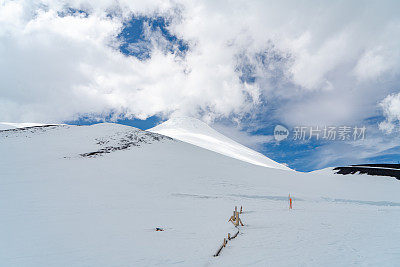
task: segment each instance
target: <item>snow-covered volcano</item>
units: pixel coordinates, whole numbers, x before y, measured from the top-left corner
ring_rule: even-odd
[[[172,118],[165,122],[155,127],[148,130],[148,131],[157,133],[171,137],[175,139],[195,145],[218,153],[250,163],[266,167],[286,170],[290,170],[289,168],[272,160],[261,154],[236,142],[213,129],[205,123],[197,119],[188,117],[178,117],[176,118]]]
[[[258,166],[158,134],[122,125],[105,123],[88,126],[53,125],[0,131],[0,266],[191,266],[346,266],[353,265],[376,266],[396,266],[400,261],[400,233],[399,222],[400,206],[399,181],[393,178],[361,175],[353,176],[334,175],[330,169],[311,174]],[[225,247],[219,257],[212,257],[228,234],[238,231],[228,220],[235,206],[243,206],[244,212],[241,216],[244,226],[240,228],[240,234]],[[288,193],[294,196],[293,210],[288,210]],[[165,231],[154,231],[157,226]]]

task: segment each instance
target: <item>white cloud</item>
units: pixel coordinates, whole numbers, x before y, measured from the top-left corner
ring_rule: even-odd
[[[239,117],[254,110],[264,100],[277,103],[276,117],[289,125],[307,123],[354,121],[376,114],[375,105],[383,96],[393,93],[393,87],[381,87],[382,80],[398,85],[398,77],[400,41],[397,1],[388,1],[384,3],[306,2],[301,4],[296,1],[233,1],[228,3],[216,1],[45,1],[2,1],[0,9],[0,121],[59,121],[71,119],[81,114],[106,114],[112,110],[114,114],[144,118],[156,114],[168,116],[172,114],[195,116],[210,120],[216,117]],[[164,15],[172,18],[170,31],[190,44],[190,49],[183,59],[165,51],[166,41],[158,32],[146,32],[151,42],[151,59],[144,61],[122,55],[118,50],[117,36],[121,30],[123,20],[134,13],[150,16]],[[255,83],[241,83],[237,66],[244,63],[251,65]],[[69,6],[89,10],[90,16],[58,16],[58,12]],[[120,16],[110,18],[106,15],[109,10],[117,10]],[[265,54],[264,62],[256,55]]]
[[[120,18],[108,18],[105,13],[97,12],[87,17],[81,16],[58,16],[56,9],[34,9],[36,15],[26,19],[23,11],[26,7],[23,3],[5,2],[3,11],[10,15],[1,22],[0,49],[1,58],[0,69],[2,77],[0,105],[0,115],[2,120],[15,121],[57,121],[69,119],[78,114],[92,113],[102,114],[112,110],[117,114],[142,118],[158,113],[167,114],[174,113],[187,114],[196,116],[201,110],[210,110],[216,114],[242,113],[246,108],[246,92],[251,95],[258,89],[254,86],[241,84],[235,72],[232,58],[225,62],[218,62],[218,58],[212,62],[203,59],[203,54],[199,51],[190,54],[184,62],[171,53],[164,53],[162,37],[155,31],[150,37],[154,46],[150,60],[144,61],[122,55],[116,48],[116,35],[120,32],[122,25]],[[190,69],[190,74],[185,73],[185,69]]]
[[[374,51],[367,51],[360,59],[357,64],[355,68],[355,74],[361,79],[368,79],[375,78],[393,67],[392,64],[394,62],[388,62],[388,59],[390,59],[390,54],[386,55],[383,54],[380,48],[378,48]]]
[[[396,94],[393,94],[389,95],[384,99],[380,102],[380,106],[382,109],[386,120],[380,123],[379,126],[380,129],[385,132],[390,133],[398,126],[400,119],[400,93]]]

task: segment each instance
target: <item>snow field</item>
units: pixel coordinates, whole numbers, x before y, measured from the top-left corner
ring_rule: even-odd
[[[398,222],[400,217],[400,198],[397,179],[362,175],[348,176],[335,175],[329,169],[307,174],[258,166],[178,141],[163,138],[158,140],[131,127],[112,124],[100,124],[92,126],[61,126],[40,130],[17,132],[0,132],[0,237],[0,266],[150,266],[157,265],[204,266],[219,266],[228,264],[262,266],[397,266],[400,261],[399,251],[400,229]],[[212,257],[228,232],[234,233],[236,228],[228,221],[234,206],[245,208],[241,218],[245,225],[237,238],[228,243],[219,257]],[[79,155],[109,146],[121,146],[133,132],[147,137],[129,148],[90,158]],[[293,210],[289,211],[287,197],[289,193],[294,197]],[[166,231],[156,232],[155,227],[162,227]]]

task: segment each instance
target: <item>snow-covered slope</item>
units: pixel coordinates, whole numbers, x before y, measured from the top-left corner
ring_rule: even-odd
[[[11,129],[20,128],[36,126],[42,126],[45,124],[37,123],[16,123],[4,122],[0,122],[0,130],[4,130]]]
[[[258,166],[157,134],[115,124],[99,124],[90,126],[48,126],[0,131],[0,266],[207,266],[347,266],[351,265],[374,266],[398,266],[400,261],[400,225],[400,206],[399,181],[393,178],[360,175],[350,176],[334,175],[330,172],[306,174]],[[228,243],[219,257],[212,257],[229,231],[232,235],[236,230],[228,220],[235,205],[245,207],[241,217],[244,224],[238,237]],[[294,210],[288,210],[287,197],[290,192],[294,198]],[[154,227],[162,227],[165,231],[157,232]]]
[[[171,137],[215,152],[234,158],[257,165],[273,168],[286,170],[290,170],[289,168],[272,160],[261,154],[236,142],[213,129],[203,122],[197,119],[188,117],[176,117],[178,118],[173,118],[155,127],[148,130],[148,131],[157,133]]]

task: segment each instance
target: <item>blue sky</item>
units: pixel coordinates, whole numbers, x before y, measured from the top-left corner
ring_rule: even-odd
[[[91,4],[85,1],[45,2],[4,1],[1,11],[0,54],[3,60],[0,64],[2,79],[0,91],[0,121],[31,122],[64,122],[76,124],[89,124],[101,121],[110,121],[147,129],[173,116],[191,116],[202,120],[229,137],[297,170],[309,171],[330,166],[369,162],[398,162],[400,158],[399,145],[400,93],[400,17],[396,11],[400,8],[398,1],[355,3],[324,3],[307,1],[300,5],[295,1],[282,2],[238,1],[228,6],[218,1],[195,3],[176,1],[165,1],[162,6],[156,1],[104,1]],[[363,141],[324,141],[312,139],[301,143],[290,138],[280,142],[273,140],[273,131],[276,124],[283,125],[292,131],[295,126],[367,126],[366,137]]]

